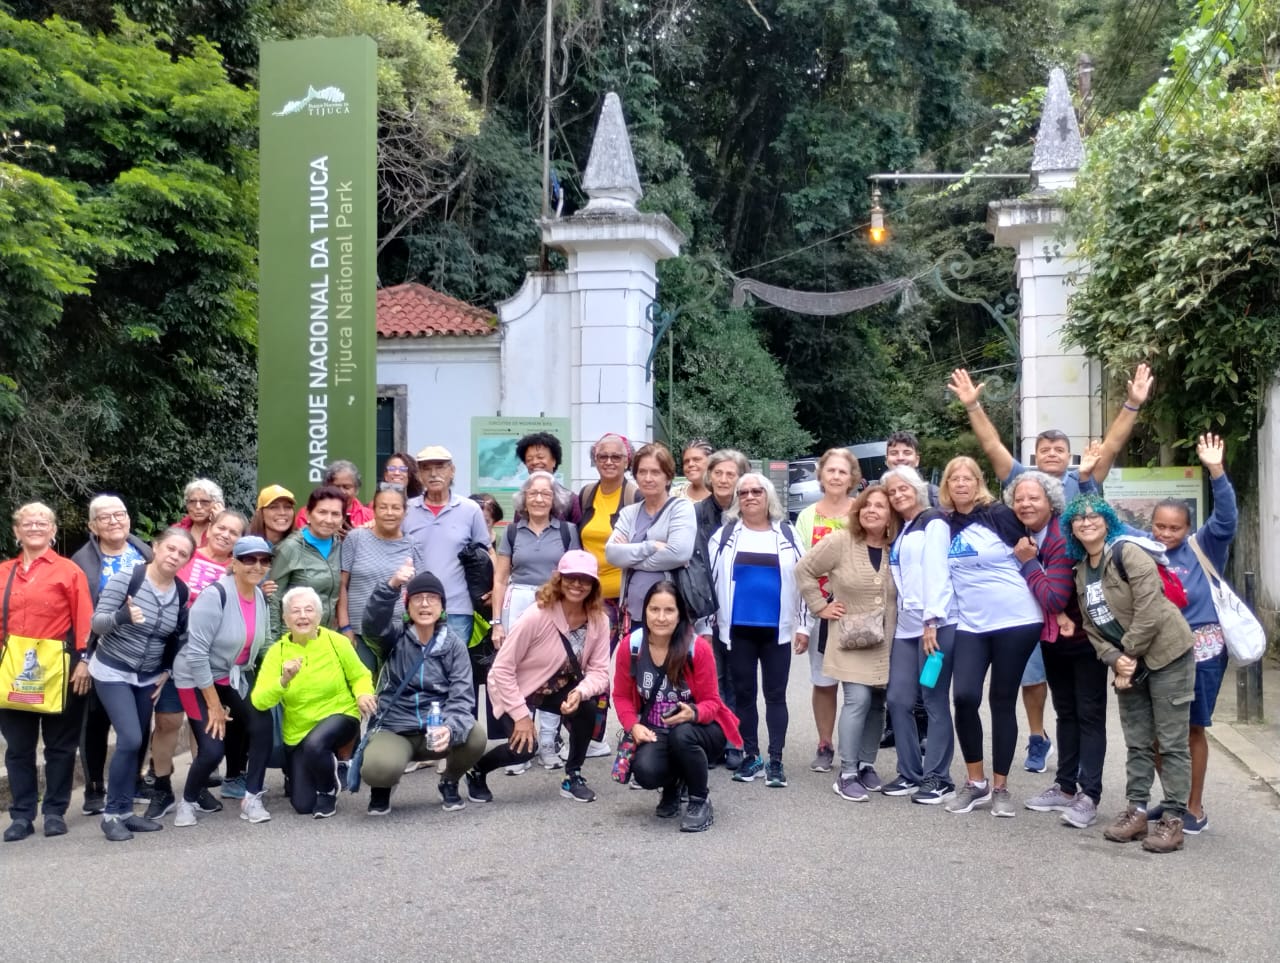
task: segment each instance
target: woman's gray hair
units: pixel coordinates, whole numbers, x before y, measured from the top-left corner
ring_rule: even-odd
[[[546,480],[550,486],[553,496],[549,514],[562,519],[567,517],[572,501],[572,493],[558,485],[553,474],[544,470],[537,470],[530,473],[519,489],[513,496],[512,502],[515,518],[522,518],[527,517],[525,508],[526,494],[532,482],[536,480]]]
[[[196,478],[186,485],[184,491],[184,501],[199,491],[203,491],[215,504],[224,505],[224,496],[221,487],[215,482],[206,478]]]
[[[317,591],[309,586],[299,586],[290,589],[284,594],[281,604],[281,616],[288,626],[289,620],[289,608],[291,601],[295,598],[309,598],[315,607],[318,620],[324,617],[324,605]]]
[[[1063,484],[1061,480],[1038,470],[1026,470],[1015,477],[1014,481],[1006,486],[1003,493],[1003,500],[1009,507],[1013,507],[1015,494],[1018,487],[1025,482],[1034,482],[1039,484],[1051,506],[1051,510],[1054,515],[1061,515],[1065,508],[1065,494]]]
[[[362,475],[356,464],[349,460],[339,459],[329,463],[325,470],[324,483],[330,485],[338,475],[344,473],[350,473],[355,480],[357,489],[362,486]]]
[[[732,461],[737,468],[740,476],[747,474],[750,470],[750,463],[742,452],[732,449],[719,449],[708,456],[707,470],[708,474],[716,465],[726,461]]]
[[[923,479],[915,468],[903,465],[890,468],[881,476],[881,485],[887,490],[891,481],[898,480],[903,481],[914,489],[918,506],[926,509],[930,506],[929,491],[928,485]]]
[[[748,471],[740,476],[735,486],[734,500],[724,512],[724,518],[736,521],[741,517],[738,492],[749,479],[757,480],[765,491],[768,518],[772,522],[778,522],[786,518],[786,512],[781,502],[776,489],[771,480],[762,474]]]

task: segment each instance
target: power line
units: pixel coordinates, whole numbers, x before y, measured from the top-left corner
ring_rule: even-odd
[[[1185,107],[1191,96],[1206,79],[1218,55],[1225,51],[1225,46],[1243,21],[1254,0],[1244,0],[1240,3],[1225,3],[1219,9],[1210,27],[1213,40],[1204,46],[1194,60],[1185,64],[1173,88],[1158,106],[1154,126],[1156,138],[1164,135]],[[1227,15],[1233,9],[1239,10],[1231,29],[1224,29]],[[1193,87],[1187,91],[1187,85],[1193,83]],[[1204,73],[1199,73],[1204,66]]]
[[[1086,124],[1106,115],[1103,105],[1110,109],[1128,77],[1140,48],[1138,41],[1149,31],[1166,0],[1143,0],[1128,9],[1123,23],[1131,25],[1127,31],[1123,29],[1116,45],[1120,52],[1120,58],[1113,69],[1106,69],[1090,102],[1085,119]]]

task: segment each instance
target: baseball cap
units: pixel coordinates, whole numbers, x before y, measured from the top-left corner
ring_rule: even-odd
[[[591,553],[581,550],[571,550],[564,553],[557,566],[557,570],[563,575],[585,575],[599,582],[598,564],[596,559]]]
[[[257,509],[263,509],[278,499],[286,499],[296,504],[296,499],[293,493],[279,484],[273,484],[262,489],[259,494],[257,501]]]
[[[259,536],[248,535],[240,538],[235,542],[232,553],[234,558],[240,558],[253,555],[273,555],[273,548],[267,540]]]
[[[432,445],[424,448],[417,453],[416,459],[419,463],[432,461],[445,462],[453,462],[453,457],[449,450],[443,446],[437,445]]]

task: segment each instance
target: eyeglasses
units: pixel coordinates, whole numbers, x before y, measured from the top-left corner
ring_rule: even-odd
[[[1073,519],[1073,523],[1078,522],[1096,523],[1104,521],[1103,516],[1098,513],[1092,512],[1079,514]]]
[[[547,500],[553,498],[553,492],[542,490],[528,490],[525,494],[526,499]]]
[[[206,499],[190,498],[185,501],[188,506],[211,506],[214,502],[210,499]]]
[[[53,527],[52,523],[45,520],[31,520],[20,523],[16,527],[21,530],[38,531],[48,529]]]
[[[129,518],[127,511],[116,511],[114,512],[99,512],[96,516],[96,521],[101,522],[120,522],[127,521]]]
[[[272,562],[272,556],[256,555],[244,556],[237,559],[239,561],[249,567],[269,567]]]
[[[765,489],[761,488],[743,488],[738,490],[738,494],[740,498],[745,497],[762,497],[765,493]]]
[[[595,455],[595,462],[607,462],[624,461],[626,456],[620,453],[600,453]]]
[[[384,474],[403,474],[407,475],[409,472],[409,467],[402,465],[389,465],[384,468]]]

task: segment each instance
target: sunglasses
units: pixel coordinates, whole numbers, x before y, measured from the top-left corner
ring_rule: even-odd
[[[622,454],[601,453],[595,456],[595,460],[598,462],[612,462],[625,460],[626,455]]]
[[[389,465],[384,468],[384,474],[408,474],[409,468],[403,465]]]
[[[745,488],[739,489],[738,493],[739,497],[759,497],[765,495],[765,489],[756,487],[758,488]]]
[[[255,567],[269,567],[272,562],[272,557],[261,555],[251,555],[238,558],[237,560],[248,566]]]

